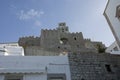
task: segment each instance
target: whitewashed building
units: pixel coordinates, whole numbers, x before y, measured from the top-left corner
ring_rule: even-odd
[[[108,0],[108,2],[105,9],[104,14],[105,17],[107,21],[114,36],[116,40],[116,41],[107,48],[106,51],[107,52],[114,54],[120,54],[120,0]]]
[[[105,52],[107,53],[116,54],[120,54],[120,49],[116,41],[110,45],[106,50]]]
[[[105,9],[104,14],[105,17],[107,21],[114,36],[120,48],[120,0],[108,0],[108,2]]]
[[[17,42],[13,42],[11,43],[1,43],[0,46],[0,56],[24,56],[24,52],[23,48],[19,46]]]
[[[71,80],[70,77],[70,72],[69,67],[68,60],[67,56],[50,56],[52,57],[48,56],[6,56],[8,57],[4,56],[0,56],[0,80]]]
[[[1,56],[0,57],[0,80],[71,80],[70,73],[69,64],[67,55],[65,56],[26,56],[22,55],[23,53],[21,52],[23,52],[20,47],[15,45],[15,43],[13,47],[13,44],[12,43],[10,44],[0,44],[1,50],[0,54],[4,54]],[[7,52],[8,55],[6,57],[6,52]],[[9,52],[6,51],[11,51]]]

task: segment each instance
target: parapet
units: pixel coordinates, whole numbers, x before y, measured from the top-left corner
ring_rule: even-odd
[[[59,26],[66,26],[66,23],[65,22],[61,22],[60,24],[59,22]]]
[[[18,44],[20,45],[18,46],[24,46],[22,47],[29,46],[39,46],[40,44],[40,37],[28,36],[30,37],[23,37],[19,38]]]
[[[91,42],[91,39],[88,38],[83,40],[85,40],[85,42]]]

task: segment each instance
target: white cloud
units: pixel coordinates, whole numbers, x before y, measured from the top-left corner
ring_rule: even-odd
[[[34,26],[41,26],[41,22],[37,20],[36,20],[34,24],[36,25]]]
[[[17,15],[19,19],[19,20],[24,21],[28,21],[28,20],[35,26],[41,26],[41,24],[40,17],[45,13],[43,11],[39,11],[34,9],[31,9],[27,11],[23,10],[20,10],[20,11]]]
[[[31,9],[27,11],[21,10],[19,14],[18,15],[20,20],[26,20],[39,18],[40,16],[44,14],[44,12],[43,11],[39,11],[32,9]]]

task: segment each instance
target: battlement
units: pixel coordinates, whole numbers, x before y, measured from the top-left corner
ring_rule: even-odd
[[[85,42],[90,42],[92,40],[88,38],[87,38],[83,40],[85,40]]]
[[[26,46],[39,46],[41,44],[39,43],[40,37],[29,36],[27,37],[23,37],[19,38],[18,44],[21,46],[25,47]]]
[[[58,31],[64,33],[68,33],[69,31],[68,25],[67,27],[65,22],[61,22],[63,23],[59,23],[57,29]]]
[[[66,23],[64,22],[62,22],[57,25],[61,26],[66,26]]]
[[[58,31],[56,29],[41,29],[41,32],[51,32]]]
[[[20,46],[24,47],[25,51],[27,51],[27,49],[32,50],[31,47],[39,47],[35,49],[40,53],[42,52],[39,52],[40,50],[41,49],[43,49],[45,51],[57,52],[58,53],[63,52],[67,52],[71,51],[70,52],[74,51],[74,52],[78,51],[82,51],[83,52],[90,49],[91,51],[95,51],[94,46],[93,44],[92,46],[92,41],[89,39],[84,39],[82,32],[76,32],[70,33],[68,27],[67,28],[66,23],[59,23],[57,29],[41,29],[41,36],[39,37],[30,36],[28,37],[21,37],[18,42]],[[31,53],[29,52],[25,52],[26,55],[28,55]],[[34,52],[33,50],[33,54],[36,54],[35,51]],[[38,50],[36,49],[39,49],[39,50]]]
[[[83,33],[81,32],[73,32],[69,34],[73,35],[81,35]]]
[[[40,37],[30,36],[26,36],[24,37],[20,37],[20,39],[36,39]]]

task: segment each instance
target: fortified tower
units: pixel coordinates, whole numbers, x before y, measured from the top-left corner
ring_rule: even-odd
[[[57,28],[52,30],[51,29],[47,30],[48,29],[42,29],[41,32],[41,36],[36,38],[34,37],[28,37],[20,38],[18,42],[19,42],[19,45],[24,47],[25,53],[25,55],[57,55],[64,54],[64,55],[68,53],[69,52],[97,52],[97,50],[93,45],[91,41],[90,40],[88,45],[87,43],[87,47],[86,44],[88,41],[85,41],[87,40],[83,38],[82,32],[70,33],[69,30],[68,26],[66,26],[66,23],[62,22],[64,23],[59,23]]]
[[[66,27],[66,23],[59,23],[59,25],[57,29],[59,32],[64,33],[62,32],[66,33],[69,33],[69,29],[67,25]]]

